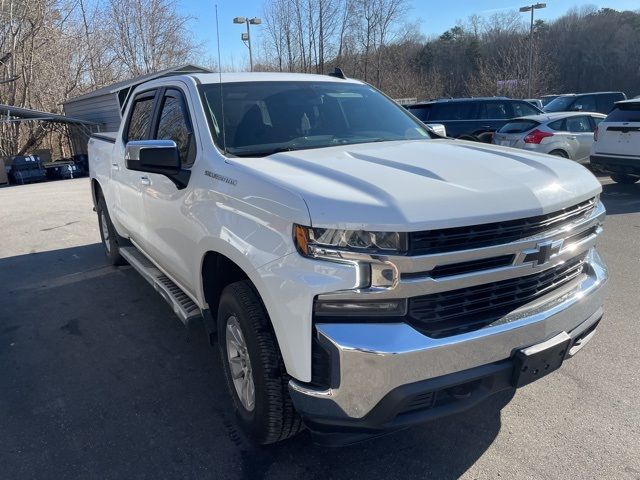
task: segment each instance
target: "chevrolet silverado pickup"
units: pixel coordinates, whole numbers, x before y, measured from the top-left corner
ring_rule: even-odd
[[[369,84],[339,76],[257,73],[176,75],[138,85],[128,100],[119,132],[97,134],[89,140],[91,187],[107,259],[114,265],[130,264],[157,290],[183,322],[202,322],[211,341],[217,343],[226,383],[238,421],[251,438],[262,445],[284,440],[306,427],[322,442],[345,444],[467,409],[495,393],[521,387],[559,368],[591,339],[601,318],[607,271],[595,247],[605,214],[599,182],[583,167],[565,159],[537,153],[440,137]]]

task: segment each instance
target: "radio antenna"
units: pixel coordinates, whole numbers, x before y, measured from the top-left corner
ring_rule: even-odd
[[[221,113],[222,131],[223,151],[226,157],[227,152],[226,147],[225,117],[224,108],[224,102],[222,82],[221,62],[220,43],[219,26],[218,15],[218,5],[215,3],[216,25],[217,44],[218,58],[219,82]]]

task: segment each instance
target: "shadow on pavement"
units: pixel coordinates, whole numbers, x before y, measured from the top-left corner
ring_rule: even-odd
[[[185,329],[165,303],[130,266],[117,269],[106,265],[100,244],[0,259],[0,464],[4,478],[306,478],[458,478],[488,449],[500,430],[500,409],[509,401],[509,394],[495,397],[466,413],[350,447],[335,449],[314,445],[306,432],[284,444],[263,448],[252,446],[236,428],[221,373],[217,352],[210,348],[200,327]]]
[[[603,190],[601,198],[607,210],[607,215],[613,215],[640,212],[640,183],[636,184],[626,185],[612,183],[603,185]]]

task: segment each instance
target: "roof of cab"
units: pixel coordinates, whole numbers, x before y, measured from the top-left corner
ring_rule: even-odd
[[[354,79],[343,79],[328,75],[291,73],[269,72],[239,72],[237,73],[222,73],[190,74],[189,76],[194,78],[199,82],[203,84],[207,84],[228,83],[253,82],[274,82],[295,81],[302,82],[306,81],[311,82],[342,82],[362,84],[364,82]]]

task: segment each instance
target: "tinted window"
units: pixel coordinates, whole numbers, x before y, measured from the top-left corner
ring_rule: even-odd
[[[630,103],[628,104],[621,104],[617,105],[605,119],[608,122],[640,122],[640,103]]]
[[[575,102],[572,106],[572,110],[588,112],[589,111],[596,111],[596,103],[595,96],[591,95],[581,96],[577,98]]]
[[[595,128],[596,127],[603,121],[603,118],[599,117],[591,117],[591,119]]]
[[[180,158],[183,163],[191,163],[193,160],[189,152],[192,139],[190,124],[188,120],[188,112],[181,92],[174,90],[167,90],[164,97],[157,130],[156,139],[169,140],[173,140],[176,144],[179,150]]]
[[[588,117],[584,116],[578,116],[574,117],[570,117],[566,119],[566,127],[567,131],[575,133],[579,133],[590,132],[592,131],[591,123]]]
[[[570,107],[574,101],[576,97],[572,96],[559,96],[553,100],[544,107],[544,112],[557,112],[568,111]]]
[[[512,102],[513,112],[513,117],[519,117],[532,115],[536,115],[541,112],[530,104],[530,103],[524,102]]]
[[[410,106],[406,108],[419,119],[424,122],[428,121],[430,115],[431,109],[431,105],[417,105],[413,106]]]
[[[562,119],[561,120],[557,120],[553,122],[552,122],[547,125],[550,129],[558,131],[562,131],[566,130],[565,125],[565,121],[566,120]]]
[[[431,114],[429,119],[432,121],[449,120],[468,120],[474,118],[474,109],[475,105],[471,102],[442,102],[444,103],[433,104]]]
[[[523,133],[533,129],[539,125],[539,122],[531,120],[514,120],[509,122],[504,126],[498,130],[501,133]]]
[[[125,137],[125,141],[131,141],[148,139],[150,125],[153,111],[154,97],[148,95],[143,98],[135,101],[132,107],[132,111],[130,117],[127,131]]]
[[[431,138],[425,126],[407,114],[406,110],[367,85],[344,82],[323,81],[319,82],[302,81],[298,82],[273,82],[225,83],[222,88],[216,84],[204,85],[202,89],[205,97],[211,131],[218,146],[226,143],[226,152],[238,156],[266,156],[276,152],[360,143],[415,139],[427,139]],[[221,96],[224,100],[224,131],[222,125]]]
[[[480,110],[478,118],[483,119],[507,119],[512,117],[511,112],[509,106],[507,102],[497,101],[492,101],[488,102],[485,102],[480,105]]]

